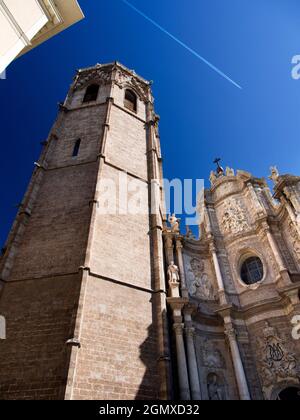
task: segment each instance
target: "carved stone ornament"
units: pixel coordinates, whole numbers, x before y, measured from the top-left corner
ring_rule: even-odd
[[[193,258],[190,263],[190,267],[191,267],[189,271],[190,275],[190,283],[189,292],[191,296],[204,300],[208,301],[212,301],[216,300],[215,292],[212,284],[209,279],[207,274],[205,272],[204,261]]]
[[[142,101],[147,101],[148,97],[148,92],[149,86],[145,83],[141,83],[137,77],[136,76],[134,72],[131,75],[129,72],[125,71],[121,68],[118,68],[115,81],[118,86],[122,88],[130,87],[134,89],[137,94]]]
[[[216,348],[216,344],[210,340],[205,340],[203,344],[202,353],[202,355],[203,365],[208,368],[213,369],[225,369],[226,365],[225,360],[221,353],[219,349]]]
[[[290,222],[289,226],[289,230],[293,246],[294,249],[297,256],[297,259],[299,263],[300,261],[300,241],[299,234],[295,225],[294,222]]]
[[[235,176],[235,172],[234,169],[230,168],[231,167],[227,167],[226,170],[226,176]]]
[[[89,84],[92,83],[98,83],[99,85],[103,85],[109,83],[111,80],[111,68],[109,67],[103,67],[100,65],[98,65],[93,68],[85,71],[85,70],[78,74],[77,79],[76,77],[73,87],[73,91],[78,90],[83,88]]]
[[[238,200],[230,199],[226,204],[223,214],[222,221],[222,227],[224,233],[232,234],[236,234],[244,232],[249,230],[250,228],[249,224],[247,220],[246,213],[241,204]]]
[[[283,380],[298,379],[299,375],[297,364],[297,360],[294,354],[286,349],[284,341],[278,336],[276,329],[271,327],[267,322],[263,331],[263,338],[258,338],[258,357],[259,371],[264,387],[267,388]]]

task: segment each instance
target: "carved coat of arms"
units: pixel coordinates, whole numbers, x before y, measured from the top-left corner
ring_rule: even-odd
[[[284,341],[279,337],[276,330],[267,323],[263,332],[264,338],[258,339],[259,353],[259,369],[262,380],[265,387],[268,387],[282,380],[294,379],[298,379],[299,374],[297,366],[297,361],[295,355],[291,352],[287,351]]]

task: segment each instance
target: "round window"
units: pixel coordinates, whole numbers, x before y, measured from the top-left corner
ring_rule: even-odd
[[[241,277],[243,281],[245,284],[250,285],[257,283],[263,280],[264,276],[264,269],[262,261],[257,257],[251,257],[247,259],[246,259],[241,268]]]

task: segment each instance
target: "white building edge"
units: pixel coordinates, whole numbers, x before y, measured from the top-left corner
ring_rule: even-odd
[[[0,0],[0,73],[2,73],[14,59],[30,50],[84,18],[84,15],[77,1],[78,0]]]

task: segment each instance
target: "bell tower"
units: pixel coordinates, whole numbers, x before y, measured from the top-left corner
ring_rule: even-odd
[[[166,312],[166,292],[162,237],[164,215],[161,154],[158,127],[158,117],[155,113],[150,83],[117,62],[78,71],[47,140],[23,200],[0,260],[0,314],[6,317],[7,339],[0,342],[0,399],[166,399],[170,397],[170,378],[168,332]]]

